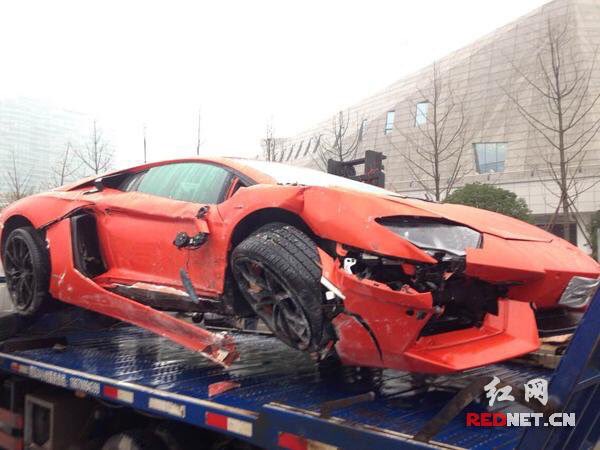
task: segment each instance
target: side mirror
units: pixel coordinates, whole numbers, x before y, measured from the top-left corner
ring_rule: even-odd
[[[100,192],[104,190],[103,178],[98,178],[93,181],[94,188],[95,187],[97,192]]]
[[[105,186],[104,186],[102,178],[98,178],[93,181],[93,183],[94,189],[84,192],[84,195],[92,194],[103,191]]]

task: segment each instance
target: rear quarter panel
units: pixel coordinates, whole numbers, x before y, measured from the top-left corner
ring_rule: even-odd
[[[16,216],[21,216],[27,219],[36,229],[78,207],[91,203],[83,199],[81,192],[56,192],[52,191],[27,197],[17,201],[11,204],[0,212],[0,232],[2,235],[2,242],[6,237],[4,231],[5,225],[12,218]]]

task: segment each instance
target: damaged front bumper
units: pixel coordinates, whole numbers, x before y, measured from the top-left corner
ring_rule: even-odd
[[[320,250],[325,289],[330,299],[343,296],[343,307],[332,321],[337,337],[335,348],[343,364],[380,367],[426,373],[442,373],[459,371],[504,360],[534,351],[539,347],[539,339],[533,310],[529,303],[499,297],[497,315],[487,313],[481,325],[429,335],[422,335],[422,330],[434,315],[439,314],[439,307],[434,306],[431,292],[419,292],[407,286],[397,290],[390,288],[387,284],[356,276],[343,268],[332,256]]]

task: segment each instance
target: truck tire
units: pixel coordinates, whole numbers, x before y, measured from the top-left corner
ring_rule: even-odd
[[[106,441],[101,450],[169,450],[167,446],[162,439],[150,430],[134,429],[113,435]]]
[[[19,314],[25,316],[32,316],[41,311],[48,301],[49,297],[50,263],[45,243],[34,228],[28,226],[13,230],[8,236],[3,249],[3,261],[7,288],[15,310]]]
[[[276,222],[263,226],[240,243],[233,251],[231,257],[231,264],[233,275],[244,297],[257,315],[277,337],[292,348],[308,351],[315,351],[320,349],[322,342],[324,323],[322,304],[322,294],[320,282],[321,272],[316,244],[308,235],[297,228],[288,224]]]

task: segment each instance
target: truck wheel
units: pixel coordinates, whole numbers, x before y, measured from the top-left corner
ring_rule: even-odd
[[[40,237],[35,229],[31,227],[22,227],[12,231],[7,238],[3,251],[3,257],[7,288],[14,307],[17,313],[26,316],[30,316],[40,311],[47,301],[50,275],[50,264],[47,250],[44,242]]]
[[[301,350],[315,351],[319,349],[322,340],[324,323],[321,299],[321,288],[320,284],[321,272],[316,244],[308,235],[293,226],[283,223],[271,223],[260,228],[239,244],[232,252],[231,261],[233,275],[244,297],[252,308],[278,338],[291,347]]]
[[[168,448],[161,438],[153,433],[149,430],[133,429],[114,435],[106,441],[101,450],[168,450]]]

